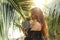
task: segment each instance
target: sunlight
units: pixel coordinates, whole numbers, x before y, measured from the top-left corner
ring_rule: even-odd
[[[52,0],[33,0],[34,6],[31,7],[33,8],[34,7],[38,7],[42,9],[44,8],[44,5],[49,5],[47,4],[52,2]]]
[[[48,4],[52,2],[54,0],[47,0],[47,2]]]
[[[8,31],[8,38],[11,39],[17,39],[21,37],[24,37],[23,31],[21,29],[20,31],[18,27],[14,27],[16,28],[14,30],[11,26]]]

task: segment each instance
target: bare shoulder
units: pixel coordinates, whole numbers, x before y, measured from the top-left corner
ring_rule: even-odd
[[[42,26],[41,23],[37,22],[36,25],[37,27],[38,25],[37,30],[41,30]]]
[[[36,25],[41,26],[41,23],[37,22]]]
[[[41,28],[41,23],[37,22],[36,22],[34,26],[33,26],[31,30],[33,30],[40,31],[42,27]]]

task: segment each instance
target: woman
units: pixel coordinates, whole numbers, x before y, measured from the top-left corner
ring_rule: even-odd
[[[44,16],[43,17],[43,13],[40,8],[34,7],[36,8],[32,8],[31,11],[31,17],[32,19],[30,29],[28,30],[28,34],[26,38],[24,39],[27,40],[45,40],[45,37],[46,39],[48,35],[47,32],[48,34],[47,27]]]

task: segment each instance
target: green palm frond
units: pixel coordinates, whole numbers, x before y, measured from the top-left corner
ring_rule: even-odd
[[[60,16],[59,14],[58,23],[59,25],[60,23]]]
[[[12,5],[20,14],[23,18],[24,18],[23,12],[22,14],[20,10],[20,9],[16,3],[12,0],[8,0]]]
[[[25,14],[24,11],[27,11],[27,14],[32,4],[32,0],[8,0],[16,10],[17,11],[19,12],[21,16],[25,19],[25,15],[24,17]]]

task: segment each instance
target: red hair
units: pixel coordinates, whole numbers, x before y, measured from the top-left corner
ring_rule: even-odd
[[[34,7],[36,8],[32,8],[31,10],[31,14],[34,13],[32,14],[36,14],[36,18],[38,22],[42,24],[42,29],[41,30],[44,37],[47,37],[48,35],[48,30],[46,22],[42,11],[40,8]]]

